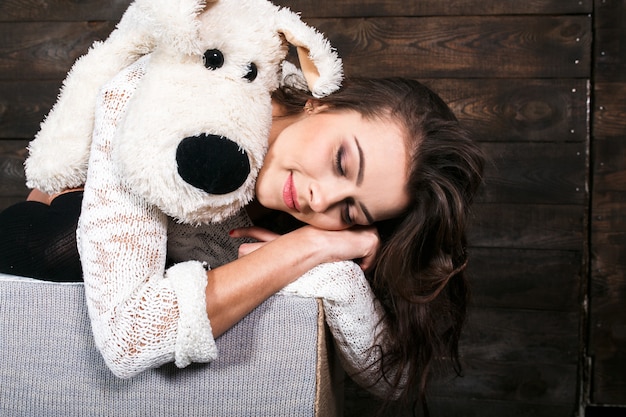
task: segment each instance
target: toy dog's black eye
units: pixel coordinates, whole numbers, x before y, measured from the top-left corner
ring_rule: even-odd
[[[222,67],[224,63],[224,57],[221,51],[217,49],[209,49],[204,54],[204,66],[209,69],[214,70]]]
[[[248,66],[248,71],[244,77],[246,79],[251,82],[255,80],[258,74],[258,70],[256,64],[252,63],[251,62]]]

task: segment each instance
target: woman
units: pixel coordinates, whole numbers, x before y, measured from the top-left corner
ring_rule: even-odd
[[[313,99],[301,90],[286,87],[274,93],[274,120],[270,136],[270,146],[256,185],[257,200],[265,208],[285,212],[308,225],[282,235],[256,227],[233,229],[230,236],[253,238],[258,242],[241,245],[238,259],[207,271],[206,310],[214,338],[219,336],[270,296],[315,266],[323,263],[354,259],[369,274],[371,287],[385,308],[386,342],[380,366],[388,382],[408,395],[423,391],[435,364],[447,358],[458,366],[458,341],[465,316],[467,285],[463,272],[467,263],[465,231],[472,199],[481,181],[482,154],[447,106],[437,95],[416,81],[400,79],[355,79],[347,82],[340,91],[322,99]]]
[[[473,197],[482,179],[483,158],[479,150],[445,103],[434,93],[416,81],[395,78],[382,80],[353,80],[337,93],[315,102],[311,116],[293,124],[280,133],[285,136],[294,131],[290,150],[281,147],[281,135],[273,143],[257,183],[257,199],[267,207],[284,211],[312,226],[332,230],[347,229],[342,232],[327,232],[307,226],[273,240],[264,249],[277,255],[258,252],[256,256],[278,256],[300,246],[284,260],[293,264],[277,266],[277,273],[309,268],[321,262],[356,258],[368,273],[373,290],[385,307],[387,332],[391,347],[383,354],[382,370],[388,371],[392,386],[406,385],[406,393],[423,392],[436,363],[448,358],[459,371],[458,342],[465,317],[468,289],[464,274],[467,258],[465,230]],[[276,94],[277,101],[284,104],[281,112],[297,116],[305,97],[282,90]],[[300,204],[291,203],[289,192],[282,202],[275,189],[280,189],[281,174],[290,177],[285,188],[290,189],[292,177]],[[268,233],[252,230],[235,234],[267,241],[276,237]],[[314,126],[329,126],[329,131],[316,127],[318,135],[305,135]],[[273,195],[269,186],[272,173],[278,173]],[[402,382],[402,374],[391,372],[398,367],[406,369],[407,380]],[[318,160],[311,144],[315,140],[322,155]],[[319,241],[305,246],[300,243],[309,239]],[[321,167],[325,172],[309,174],[313,170]],[[339,126],[326,125],[338,120]],[[242,253],[252,250],[243,245]],[[300,152],[300,158],[289,159]],[[361,187],[355,186],[362,179]]]

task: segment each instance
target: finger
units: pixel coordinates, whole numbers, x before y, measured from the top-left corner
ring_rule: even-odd
[[[374,262],[373,263],[374,259],[373,257],[367,257],[359,259],[355,260],[355,261],[360,267],[364,272],[368,272],[373,266]]]
[[[275,239],[280,236],[280,235],[266,229],[254,226],[248,227],[234,229],[230,231],[229,236],[236,238],[251,238],[259,241],[266,242],[271,241]]]
[[[247,255],[253,252],[261,247],[265,245],[265,242],[259,242],[257,243],[246,243],[239,246],[238,253],[238,257],[242,257]]]

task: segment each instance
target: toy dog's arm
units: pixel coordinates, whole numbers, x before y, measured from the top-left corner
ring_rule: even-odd
[[[360,267],[353,262],[346,261],[319,265],[282,290],[281,293],[322,299],[326,319],[336,344],[341,362],[348,375],[360,385],[382,398],[397,397],[402,393],[392,388],[388,382],[396,377],[396,371],[383,376],[380,368],[384,345],[386,328],[383,309],[380,303],[375,297]]]
[[[191,362],[207,362],[216,358],[217,351],[206,312],[205,288],[207,281],[206,271],[200,262],[191,261],[178,264],[164,272],[167,240],[167,217],[159,210],[128,190],[119,176],[119,172],[111,159],[112,143],[115,138],[116,128],[134,91],[135,85],[142,76],[145,57],[119,74],[102,91],[96,113],[94,136],[89,164],[89,174],[85,187],[82,212],[77,233],[77,241],[83,268],[86,298],[96,344],[110,369],[119,377],[130,377],[144,370],[173,361],[179,366],[185,366]]]
[[[118,25],[105,42],[95,42],[87,54],[77,60],[65,79],[57,101],[41,126],[40,130],[29,146],[29,156],[25,164],[27,187],[40,189],[48,193],[55,193],[64,189],[82,186],[85,182],[94,120],[94,112],[97,94],[102,85],[141,56],[153,50],[152,36],[134,3],[127,10]]]

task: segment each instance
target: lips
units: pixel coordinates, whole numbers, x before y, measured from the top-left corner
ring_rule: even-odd
[[[283,199],[285,204],[289,209],[293,210],[300,211],[300,207],[297,198],[297,192],[293,182],[293,175],[291,172],[284,185],[283,190]]]

